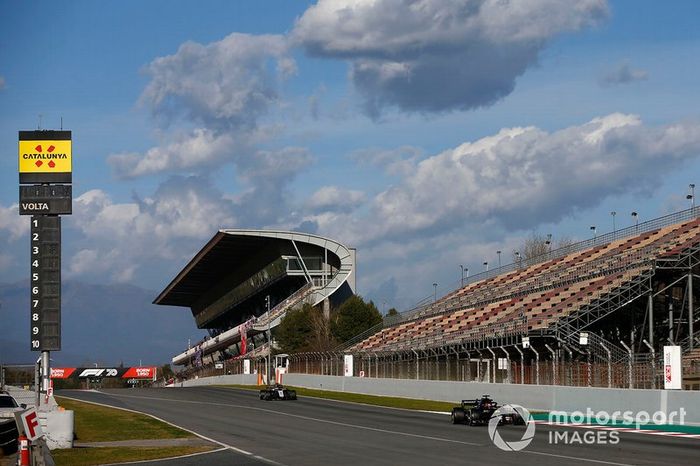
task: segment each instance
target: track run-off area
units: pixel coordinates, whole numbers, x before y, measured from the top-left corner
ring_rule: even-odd
[[[523,451],[507,452],[499,449],[490,441],[487,426],[452,425],[445,414],[387,408],[306,397],[301,397],[296,401],[260,401],[256,391],[218,387],[193,387],[158,389],[121,389],[98,391],[60,391],[57,395],[146,413],[195,433],[219,444],[228,450],[183,460],[157,461],[159,465],[210,464],[361,465],[501,464],[506,465],[581,464],[619,465],[698,464],[700,439],[649,435],[620,432],[617,443],[593,443],[579,442],[563,443],[561,433],[568,430],[570,439],[582,439],[585,432],[594,432],[588,429],[538,424],[532,441]],[[525,427],[503,426],[497,429],[504,440],[521,440]],[[553,445],[554,431],[560,434],[558,442]]]

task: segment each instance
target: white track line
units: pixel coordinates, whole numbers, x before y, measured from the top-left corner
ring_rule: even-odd
[[[148,416],[171,426],[181,429],[203,439],[219,445],[225,449],[229,449],[245,455],[276,466],[285,466],[284,464],[271,460],[236,447],[208,437],[186,428],[160,418],[151,414],[135,410],[121,407],[117,407],[110,405],[93,401],[84,400],[63,395],[58,396],[80,402],[84,402],[115,409],[118,409]],[[191,455],[183,455],[183,456],[167,458],[168,459],[173,459],[190,456]],[[221,451],[221,449],[208,452],[198,453],[201,454],[212,453],[216,451]],[[150,398],[148,397],[138,397],[123,395],[124,396],[136,398]]]
[[[120,395],[110,394],[110,396],[143,399],[166,401],[180,403],[202,404],[216,406],[223,406],[235,408],[240,408],[258,411],[317,422],[364,430],[423,439],[474,446],[483,446],[483,444],[429,436],[404,432],[383,429],[322,419],[301,415],[282,412],[268,409],[235,404],[185,400],[180,400],[167,398],[153,397],[144,397],[132,395]]]
[[[480,444],[422,435],[381,429],[315,418],[265,409],[255,407],[225,403],[206,402],[182,400],[156,397],[146,397],[131,395],[121,395],[122,397],[144,399],[150,399],[184,403],[202,404],[240,408],[244,408],[297,418],[336,425],[366,430],[431,440],[475,446],[485,446],[484,444]],[[587,458],[555,454],[529,450],[522,450],[521,453],[531,454],[552,457],[589,463],[604,464],[614,466],[634,466],[627,463],[620,463]]]
[[[338,403],[363,406],[374,408],[378,408],[392,410],[396,410],[410,412],[416,412],[432,414],[448,415],[452,412],[414,409],[379,405],[353,401],[341,400],[310,395],[303,395],[303,399],[309,399],[327,401]],[[246,392],[257,391],[257,389],[251,388],[231,387],[224,385],[213,385],[208,387],[220,389],[223,391],[237,390]],[[348,392],[346,392],[352,394],[367,395],[367,394]],[[371,396],[383,397],[385,395],[368,395]],[[314,388],[311,390],[319,390],[324,391],[321,389]],[[299,388],[309,388],[307,387],[298,387]],[[293,389],[297,387],[290,387]]]
[[[535,421],[536,424],[547,425],[556,427],[592,429],[606,431],[615,431],[623,433],[630,433],[682,438],[700,439],[700,434],[691,434],[682,432],[648,429],[639,429],[632,427],[628,427],[604,426],[592,424],[577,424],[542,421]]]
[[[209,451],[189,454],[173,457],[152,459],[126,462],[101,464],[101,466],[115,466],[127,464],[135,464],[156,462],[163,461],[167,461],[175,459],[185,458],[203,455],[224,451],[229,449],[225,447],[223,447],[218,449]]]
[[[612,462],[608,461],[585,458],[570,456],[541,452],[530,450],[521,450],[519,453],[531,454],[559,458],[572,460],[586,462],[616,466],[634,466],[633,464]]]

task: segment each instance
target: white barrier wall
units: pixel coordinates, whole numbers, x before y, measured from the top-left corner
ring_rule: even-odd
[[[490,394],[501,403],[517,403],[530,409],[549,411],[555,410],[569,412],[590,409],[595,412],[602,411],[612,413],[616,411],[649,412],[661,411],[665,413],[680,412],[682,407],[685,411],[685,424],[700,425],[700,391],[662,390],[641,390],[575,387],[543,385],[495,384],[491,383],[368,378],[312,375],[291,373],[284,375],[283,381],[285,385],[344,392],[455,402],[478,397],[484,394]],[[223,384],[256,385],[258,376],[252,375],[224,375],[191,380],[175,385],[184,387]]]
[[[367,378],[297,374],[286,374],[284,383],[292,386],[375,395],[393,396],[454,402],[464,399],[475,398],[483,394],[490,394],[501,403],[517,403],[533,410],[584,411],[588,408],[595,412],[602,411],[610,413],[617,411],[650,412],[660,411],[668,413],[685,409],[685,424],[700,425],[700,391],[637,390],[539,385],[501,384],[470,382],[433,381]]]

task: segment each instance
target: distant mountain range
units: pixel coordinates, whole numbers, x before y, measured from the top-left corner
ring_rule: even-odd
[[[188,338],[194,343],[203,337],[204,332],[197,329],[189,309],[155,305],[151,303],[158,293],[130,285],[99,285],[65,280],[62,289],[62,351],[51,353],[52,367],[67,366],[115,365],[122,362],[127,366],[139,364],[139,360],[145,365],[161,365],[169,362],[174,355],[186,349]],[[40,353],[29,351],[29,280],[11,284],[0,284],[0,363],[13,364],[35,362]]]

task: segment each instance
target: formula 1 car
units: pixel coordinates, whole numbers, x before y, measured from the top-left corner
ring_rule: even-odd
[[[498,403],[493,400],[489,395],[483,395],[482,397],[474,400],[462,400],[461,405],[452,409],[451,422],[454,424],[467,424],[471,426],[487,424],[499,408]],[[504,412],[499,412],[498,416],[500,416],[499,425],[507,424],[520,425],[524,425],[525,423],[521,415],[513,408]]]
[[[267,387],[267,388],[260,390],[260,394],[259,396],[261,400],[269,401],[276,400],[296,400],[297,396],[296,391],[285,388],[281,384],[276,384]]]

